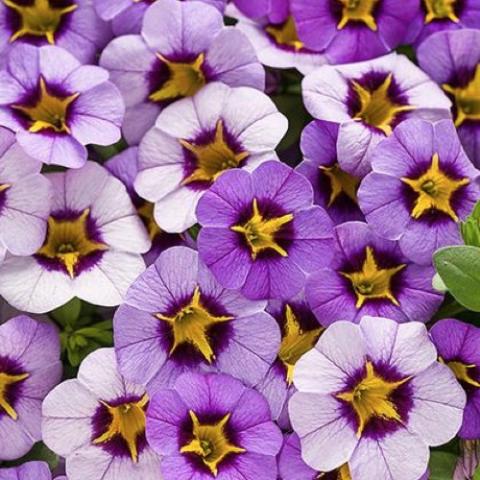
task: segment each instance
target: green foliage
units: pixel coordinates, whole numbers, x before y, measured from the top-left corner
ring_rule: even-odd
[[[454,471],[456,464],[457,460],[457,456],[452,453],[448,452],[438,451],[433,451],[431,454],[429,466],[430,472],[430,480],[452,480]]]
[[[465,221],[460,223],[460,228],[465,245],[480,247],[480,200],[475,206],[473,211]]]
[[[53,452],[42,442],[37,442],[32,448],[26,455],[19,459],[12,461],[2,463],[2,468],[13,467],[21,465],[24,463],[32,461],[43,461],[47,462],[51,470],[55,469],[58,465],[59,461],[59,457]]]
[[[196,240],[201,229],[200,225],[199,224],[195,224],[190,228],[188,229],[188,233],[193,240]]]

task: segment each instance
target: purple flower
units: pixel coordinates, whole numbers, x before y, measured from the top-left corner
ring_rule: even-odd
[[[6,468],[0,469],[0,480],[51,480],[52,476],[48,464],[42,461],[31,461],[33,462],[28,462],[16,467]],[[56,477],[56,480],[60,480],[66,477]]]
[[[340,66],[325,66],[321,67],[305,78],[302,85],[304,101],[307,109],[314,118],[340,124],[337,143],[338,161],[343,170],[362,178],[370,169],[368,155],[383,138],[390,135],[395,127],[407,118],[425,118],[429,120],[451,117],[450,110],[451,103],[438,86],[423,72],[405,57],[396,53],[370,61]]]
[[[480,30],[456,30],[443,32],[433,35],[423,42],[417,51],[420,67],[434,79],[453,100],[453,113],[459,137],[466,152],[476,166],[480,168]]]
[[[100,145],[110,145],[120,139],[120,127],[124,112],[124,105],[120,94],[115,86],[108,81],[108,74],[106,70],[95,66],[83,66],[68,52],[58,47],[52,46],[35,47],[30,45],[18,45],[10,50],[8,55],[6,69],[0,72],[0,124],[14,131],[18,142],[28,155],[37,160],[47,164],[54,164],[79,169],[87,160],[87,151],[84,145],[94,143]]]
[[[392,240],[397,240],[404,255],[419,264],[430,265],[432,256],[435,250],[443,246],[461,243],[458,221],[463,219],[470,213],[480,196],[480,188],[477,182],[480,172],[474,168],[462,148],[452,122],[447,120],[434,123],[418,120],[410,120],[397,127],[392,136],[381,143],[370,157],[373,170],[363,181],[359,190],[359,202],[369,224],[376,233]]]
[[[433,341],[437,349],[440,361],[450,368],[465,391],[467,396],[467,404],[464,412],[463,423],[458,435],[461,439],[474,440],[480,438],[480,353],[478,347],[480,340],[480,328],[466,324],[454,319],[445,319],[435,323],[430,332]]]
[[[61,379],[62,367],[60,360],[60,344],[58,334],[55,328],[50,324],[36,321],[26,316],[22,315],[13,318],[0,326],[0,460],[11,460],[19,458],[28,452],[34,443],[42,439],[41,430],[41,409],[42,401],[47,394]]]
[[[35,313],[47,312],[64,304],[75,296],[96,305],[113,306],[119,304],[130,285],[146,266],[140,254],[149,250],[151,244],[146,231],[122,183],[101,166],[89,161],[82,169],[48,174],[53,187],[53,204],[49,214],[47,235],[43,244],[34,255],[26,257],[9,256],[0,267],[0,293],[14,308]]]
[[[443,295],[433,289],[431,284],[434,273],[432,265],[421,266],[414,264],[403,255],[398,242],[384,239],[376,235],[367,224],[360,222],[349,222],[335,227],[336,246],[331,265],[314,273],[307,279],[306,296],[309,304],[320,323],[325,326],[340,320],[346,320],[358,323],[364,315],[371,315],[391,318],[398,322],[416,321],[428,322],[442,302]],[[315,256],[330,255],[330,246],[316,249]]]
[[[399,45],[403,43],[410,23],[415,17],[419,9],[418,0],[362,0],[353,1],[345,0],[291,0],[291,8],[298,27],[299,36],[306,46],[317,51],[325,51],[331,63],[346,63],[374,58],[389,52]]]
[[[360,179],[342,170],[337,160],[337,142],[339,126],[334,123],[316,120],[307,125],[303,131],[300,144],[304,159],[295,169],[309,179],[314,189],[314,202],[326,209],[335,224],[339,224],[351,220],[363,220],[364,217],[358,206],[357,197],[357,191],[360,183]]]
[[[161,469],[164,480],[174,480],[188,478],[227,480],[237,478],[248,480],[277,480],[276,456],[281,447],[282,437],[280,430],[272,421],[268,404],[259,393],[245,386],[238,380],[224,374],[213,374],[185,373],[179,377],[172,388],[159,391],[153,398],[147,412],[147,439],[154,450],[162,456]]]
[[[303,460],[314,470],[329,471],[348,463],[352,478],[359,480],[381,479],[390,480],[416,480],[424,474],[429,460],[429,446],[438,446],[452,439],[460,427],[466,399],[465,394],[450,370],[436,361],[437,355],[424,324],[416,322],[400,325],[392,320],[367,316],[357,325],[347,322],[337,322],[325,331],[314,349],[304,355],[297,364],[294,375],[294,383],[298,391],[290,400],[289,411],[294,430],[300,437]]]
[[[265,74],[247,38],[236,29],[224,27],[222,15],[214,7],[198,2],[179,2],[175,0],[159,0],[146,11],[141,35],[119,37],[113,40],[105,49],[100,60],[100,65],[110,71],[112,80],[122,92],[127,108],[123,130],[125,137],[130,144],[137,144],[148,130],[153,126],[158,115],[165,106],[180,98],[192,96],[208,83],[219,81],[232,86],[247,86],[263,90],[265,82]]]
[[[312,187],[306,179],[286,165],[273,161],[261,165],[251,174],[238,170],[224,173],[201,199],[197,209],[197,216],[202,227],[198,239],[200,257],[210,269],[220,284],[226,288],[239,289],[247,298],[256,299],[291,298],[304,287],[306,274],[329,264],[332,256],[329,252],[332,246],[332,222],[322,207],[312,206],[313,196]],[[318,256],[318,249],[326,253]]]
[[[460,441],[461,452],[461,456],[458,458],[455,470],[453,476],[453,480],[468,480],[474,477],[480,462],[480,440],[476,439],[477,440],[470,440]]]
[[[135,182],[135,187],[140,196],[155,204],[154,216],[160,227],[169,233],[182,232],[196,223],[195,211],[199,198],[216,180],[221,173],[232,168],[243,168],[251,170],[264,161],[275,158],[274,150],[287,130],[287,119],[280,113],[269,97],[257,90],[245,87],[231,88],[221,83],[214,83],[206,86],[193,97],[180,100],[166,108],[159,116],[154,127],[145,136],[140,145],[139,156],[139,173]]]
[[[64,381],[49,393],[44,401],[42,410],[43,416],[42,430],[44,443],[57,454],[66,457],[66,472],[69,480],[100,479],[131,480],[135,478],[146,480],[158,480],[160,459],[147,444],[145,431],[146,423],[146,410],[150,400],[143,387],[126,381],[118,371],[113,348],[96,350],[85,358],[80,366],[77,378]]]

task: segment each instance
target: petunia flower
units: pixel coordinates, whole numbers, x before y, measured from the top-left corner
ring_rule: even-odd
[[[449,119],[435,123],[418,120],[409,120],[397,127],[392,136],[381,143],[370,157],[373,170],[362,182],[358,194],[360,206],[364,213],[369,224],[376,233],[386,238],[397,240],[404,255],[419,264],[429,265],[435,250],[442,246],[462,243],[458,223],[470,213],[480,196],[480,188],[477,181],[480,173],[471,163],[462,148],[453,124]]]
[[[196,478],[204,480],[224,480],[236,478],[247,480],[277,480],[276,456],[282,444],[282,434],[272,420],[268,404],[261,394],[245,386],[238,380],[223,374],[215,374],[185,373],[179,377],[172,388],[160,390],[152,399],[147,412],[147,439],[154,450],[162,456],[161,469],[164,480],[177,480],[181,478]]]
[[[247,38],[233,27],[224,27],[222,14],[211,6],[198,2],[180,2],[176,0],[159,0],[146,11],[141,35],[117,37],[107,46],[100,59],[100,65],[110,71],[112,80],[122,92],[127,108],[123,130],[125,137],[130,144],[138,144],[146,132],[153,126],[158,115],[165,106],[181,98],[192,96],[208,83],[219,81],[234,87],[247,86],[263,90],[265,82],[265,74]]]
[[[41,430],[41,407],[42,401],[47,394],[61,379],[62,367],[60,360],[60,345],[58,333],[54,327],[47,323],[36,321],[22,314],[0,325],[0,460],[14,460],[26,454],[34,444],[42,439]]]
[[[399,322],[415,321],[428,322],[442,302],[443,296],[431,286],[434,270],[431,264],[423,266],[414,263],[403,255],[398,242],[384,239],[375,234],[371,227],[361,222],[347,222],[335,228],[336,245],[331,265],[317,271],[307,279],[306,297],[311,308],[320,323],[325,326],[340,320],[346,320],[358,323],[364,315],[385,316]],[[315,256],[329,255],[330,247],[316,248]]]
[[[53,204],[49,215],[47,235],[43,244],[34,255],[26,257],[9,256],[0,268],[0,293],[9,303],[18,309],[35,313],[47,312],[64,304],[75,296],[96,305],[113,306],[121,302],[129,286],[146,267],[141,255],[149,250],[151,244],[147,233],[122,183],[101,166],[89,161],[82,169],[48,174],[53,187]]]
[[[15,467],[3,468],[0,469],[0,480],[52,480],[52,474],[47,463],[42,461],[31,461]],[[54,480],[67,480],[66,476],[57,476]]]
[[[158,480],[160,476],[159,469],[160,459],[147,444],[145,431],[146,425],[146,412],[150,399],[142,386],[136,385],[125,380],[118,371],[114,350],[109,348],[96,350],[85,358],[80,366],[77,378],[64,381],[51,391],[44,401],[42,410],[43,416],[42,430],[44,443],[52,450],[66,459],[66,472],[69,480],[84,480],[86,475],[91,480],[109,479],[122,480],[131,480],[136,478],[144,480]]]
[[[17,141],[27,154],[40,162],[78,168],[85,164],[88,155],[85,145],[93,143],[100,145],[110,145],[120,139],[120,127],[124,113],[124,105],[120,94],[116,87],[108,81],[108,72],[100,67],[92,66],[83,66],[67,51],[55,46],[36,47],[23,44],[10,49],[6,62],[6,69],[0,72],[0,125],[16,132]]]
[[[277,109],[269,97],[257,90],[245,87],[231,88],[221,83],[214,83],[206,86],[193,97],[179,100],[161,112],[154,127],[145,136],[140,145],[139,156],[139,173],[135,182],[135,189],[140,196],[155,204],[154,217],[161,228],[170,233],[182,232],[196,223],[195,209],[200,197],[215,181],[221,173],[232,168],[252,169],[264,161],[275,158],[274,150],[287,130],[287,120]]]
[[[417,52],[419,62],[421,67],[433,80],[437,82],[453,101],[453,116],[462,145],[471,160],[476,166],[480,168],[480,30],[465,29],[441,32],[430,37],[422,43]]]
[[[436,361],[437,353],[424,325],[418,322],[400,325],[390,319],[365,316],[358,325],[348,322],[338,322],[328,328],[321,337],[315,348],[303,356],[296,365],[293,382],[298,390],[289,402],[289,412],[294,430],[300,437],[303,460],[312,468],[319,471],[329,471],[348,463],[351,477],[356,480],[416,480],[424,474],[429,461],[429,446],[438,446],[451,440],[460,428],[466,399],[465,394],[448,367]]]
[[[114,319],[115,345],[120,368],[125,377],[136,383],[147,385],[149,393],[154,393],[161,387],[172,385],[176,378],[184,371],[218,371],[227,373],[240,379],[248,385],[256,385],[263,377],[276,357],[280,340],[279,329],[273,318],[264,311],[266,303],[249,301],[236,292],[222,288],[198,257],[198,253],[186,247],[172,247],[160,255],[157,261],[142,274],[128,291],[125,301],[116,312]]]
[[[370,169],[368,155],[383,138],[390,135],[395,127],[407,118],[425,118],[429,120],[452,117],[449,110],[451,103],[438,86],[423,72],[404,56],[395,53],[369,61],[347,65],[321,67],[306,77],[302,83],[304,101],[307,109],[314,118],[339,124],[339,130],[337,144],[339,163],[343,170],[362,178]]]
[[[271,161],[261,165],[253,173],[237,170],[224,173],[201,199],[197,209],[198,220],[202,227],[198,239],[200,257],[210,269],[220,284],[226,288],[239,289],[248,299],[288,299],[297,294],[304,286],[306,274],[328,265],[332,257],[332,222],[322,207],[313,205],[312,187],[304,177],[280,162]],[[324,254],[318,255],[320,249]]]

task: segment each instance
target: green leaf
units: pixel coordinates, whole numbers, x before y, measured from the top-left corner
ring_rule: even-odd
[[[480,201],[476,203],[476,204],[472,212],[465,221],[460,223],[460,228],[462,235],[465,244],[473,246],[480,247]]]
[[[430,480],[452,480],[454,470],[456,465],[457,459],[456,455],[446,452],[437,451],[433,451],[431,454],[429,466],[430,472]]]
[[[480,248],[469,246],[456,246],[452,247],[446,247],[439,250],[434,254],[434,263],[438,273],[453,297],[463,306],[473,311],[480,312]]]
[[[448,291],[448,289],[442,279],[438,273],[436,273],[433,278],[432,281],[432,285],[434,289],[440,292],[444,293]]]
[[[199,233],[201,228],[199,224],[196,224],[187,230],[192,239],[195,240],[197,239]]]
[[[38,441],[26,455],[19,459],[12,461],[2,463],[2,467],[12,467],[20,465],[27,462],[34,461],[44,461],[48,463],[51,470],[55,469],[58,465],[59,461],[59,457],[53,452],[44,444]]]
[[[475,473],[473,477],[473,480],[480,480],[480,468],[478,468]]]
[[[82,303],[78,298],[74,298],[64,305],[54,310],[50,313],[51,317],[59,324],[65,326],[74,326],[79,317],[81,311]]]

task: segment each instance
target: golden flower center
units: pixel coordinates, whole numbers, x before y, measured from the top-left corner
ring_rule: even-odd
[[[149,236],[152,241],[156,238],[156,236],[161,234],[162,231],[156,222],[154,216],[154,204],[150,202],[144,202],[142,206],[137,209],[137,211],[144,224],[147,229]]]
[[[337,26],[337,29],[341,30],[350,22],[363,22],[367,27],[373,31],[377,31],[377,25],[373,13],[375,7],[379,0],[337,0],[342,6],[342,16]]]
[[[455,12],[455,7],[458,0],[423,0],[426,11],[425,20],[426,24],[430,23],[436,20],[450,20],[453,22],[458,23],[459,19]]]
[[[350,391],[338,394],[337,393],[336,397],[350,404],[357,415],[358,423],[357,436],[360,437],[368,423],[374,418],[381,418],[401,422],[401,418],[394,403],[391,399],[391,395],[401,386],[410,380],[410,376],[399,381],[393,382],[386,380],[376,372],[372,363],[367,361],[365,367],[365,377]]]
[[[228,455],[245,453],[246,450],[231,443],[225,431],[231,415],[230,413],[226,415],[219,421],[213,424],[202,424],[193,410],[189,412],[193,425],[193,439],[187,444],[179,449],[181,453],[191,453],[199,456],[204,463],[215,477],[218,475],[218,467]]]
[[[456,108],[456,113],[455,126],[458,127],[467,121],[480,121],[480,64],[478,64],[473,77],[467,85],[463,87],[453,87],[447,84],[442,86],[445,91],[454,97]]]
[[[54,9],[49,0],[33,0],[33,4],[20,4],[13,0],[3,0],[4,4],[19,15],[20,19],[18,30],[11,35],[10,42],[14,42],[18,39],[28,35],[39,37],[45,37],[49,44],[55,44],[55,35],[61,23],[63,16],[74,11],[79,6],[74,4]]]
[[[265,28],[265,30],[274,40],[277,44],[293,48],[296,51],[300,51],[304,46],[303,42],[299,39],[295,22],[292,16],[289,16],[287,20],[283,24],[279,25],[270,25]]]
[[[109,405],[107,402],[101,402],[103,406],[107,409],[111,417],[110,422],[105,432],[101,435],[93,440],[94,444],[99,445],[110,441],[116,437],[120,436],[125,442],[129,450],[132,461],[136,463],[138,460],[138,443],[139,437],[145,433],[146,419],[145,412],[149,399],[146,393],[138,402],[129,402],[114,406]]]
[[[154,92],[150,94],[149,99],[155,102],[160,102],[185,97],[194,96],[206,83],[206,79],[202,69],[205,57],[202,52],[193,62],[174,62],[169,60],[160,54],[156,55],[166,66],[169,72],[169,79],[158,89]]]
[[[337,162],[336,164],[331,167],[320,166],[322,173],[328,178],[331,189],[330,195],[327,206],[329,207],[343,194],[350,198],[356,205],[357,201],[357,191],[360,181],[359,179],[342,170]]]
[[[448,215],[453,221],[458,221],[458,217],[452,207],[451,202],[453,194],[462,187],[470,183],[469,178],[464,178],[457,180],[450,177],[441,170],[439,163],[439,156],[436,152],[432,158],[432,162],[427,171],[418,178],[414,179],[403,177],[402,181],[408,185],[417,195],[411,215],[415,220],[432,210],[440,211]]]
[[[215,135],[213,140],[206,144],[197,144],[184,140],[180,140],[180,144],[187,150],[191,152],[195,158],[196,167],[192,173],[188,177],[183,180],[182,184],[187,185],[193,182],[201,181],[208,182],[212,182],[224,171],[233,168],[239,167],[243,161],[249,156],[248,152],[244,151],[237,153],[230,147],[225,137],[223,122],[221,119],[217,121]]]
[[[365,259],[361,270],[356,272],[351,273],[339,272],[350,281],[357,297],[356,308],[361,308],[366,301],[374,299],[386,299],[398,306],[399,304],[392,292],[391,287],[392,280],[397,273],[404,269],[406,265],[402,264],[391,268],[382,268],[378,266],[372,247],[366,247]]]
[[[214,325],[231,321],[235,317],[227,316],[216,316],[210,313],[206,307],[202,305],[200,289],[196,286],[191,300],[189,304],[181,309],[173,316],[167,316],[159,313],[155,314],[156,318],[169,324],[171,328],[173,336],[173,345],[170,351],[171,356],[180,345],[187,344],[192,345],[196,350],[202,354],[206,361],[210,363],[216,358],[208,335],[209,331]]]
[[[294,218],[293,214],[287,214],[280,217],[268,218],[264,217],[259,208],[257,199],[253,199],[253,213],[251,217],[245,224],[232,226],[231,230],[243,235],[251,251],[251,255],[253,260],[257,259],[258,254],[267,250],[272,250],[284,257],[288,256],[287,252],[277,241],[276,236],[283,226],[291,222]]]
[[[474,387],[480,388],[480,383],[471,376],[471,371],[476,368],[475,364],[468,365],[461,362],[453,361],[447,363],[447,365],[453,372],[455,376],[459,381]]]
[[[28,373],[13,375],[4,372],[0,372],[0,411],[3,410],[12,420],[17,420],[18,416],[17,413],[13,407],[9,402],[7,398],[7,395],[10,387],[15,384],[23,381],[29,377]]]
[[[56,219],[50,215],[48,222],[48,228],[46,240],[42,247],[37,251],[37,255],[43,256],[49,259],[55,259],[60,261],[71,278],[75,277],[77,267],[81,259],[86,256],[95,252],[107,250],[108,246],[105,244],[91,239],[88,232],[87,223],[90,211],[89,209],[85,209],[83,213],[74,219]]]

